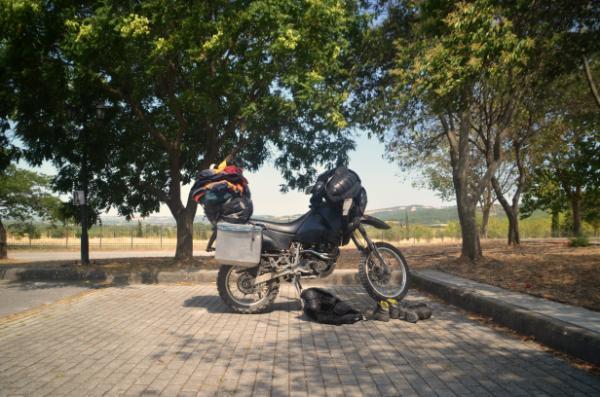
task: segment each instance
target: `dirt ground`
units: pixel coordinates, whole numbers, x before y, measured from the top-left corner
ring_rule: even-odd
[[[528,294],[587,308],[600,312],[600,246],[573,248],[564,243],[550,242],[527,242],[518,247],[509,247],[502,241],[490,241],[483,244],[484,258],[474,264],[457,260],[460,254],[460,245],[437,245],[406,247],[401,249],[412,269],[433,268],[477,281]],[[358,254],[348,250],[344,250],[339,265],[348,268],[358,261]]]

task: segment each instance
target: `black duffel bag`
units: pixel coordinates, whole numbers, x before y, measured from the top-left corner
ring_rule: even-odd
[[[364,319],[363,314],[354,309],[331,293],[321,288],[310,288],[302,290],[301,297],[303,303],[304,313],[312,320],[321,323],[334,325],[351,324]]]

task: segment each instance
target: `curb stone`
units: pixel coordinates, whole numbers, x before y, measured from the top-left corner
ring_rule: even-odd
[[[4,269],[0,273],[0,280],[15,282],[40,281],[71,282],[86,282],[101,283],[105,285],[176,283],[182,282],[197,283],[212,283],[216,281],[218,271],[202,269],[198,270],[160,271],[145,270],[137,272],[117,272],[113,273],[100,269],[79,269],[74,267],[52,268],[29,267],[16,267]],[[357,270],[347,269],[337,269],[329,276],[323,279],[306,279],[303,283],[310,284],[347,285],[355,285],[359,283]]]
[[[600,364],[600,334],[584,328],[504,302],[498,299],[483,296],[475,292],[426,277],[417,271],[411,271],[413,286],[437,296],[447,302],[466,310],[490,317],[496,322],[512,329],[522,334],[533,336],[539,342],[558,350],[597,365]]]

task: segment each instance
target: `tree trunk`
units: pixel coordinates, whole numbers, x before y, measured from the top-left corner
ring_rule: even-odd
[[[581,199],[580,190],[578,186],[577,191],[573,196],[571,200],[572,211],[573,229],[573,234],[576,238],[581,235]]]
[[[469,172],[471,165],[469,135],[471,126],[469,109],[467,106],[461,113],[459,119],[459,129],[458,134],[442,117],[441,119],[449,145],[450,160],[452,168],[453,183],[456,197],[458,214],[461,227],[462,246],[461,253],[461,258],[473,261],[480,258],[482,254],[479,237],[479,232],[476,220],[476,214],[477,202],[481,192],[474,194],[473,190],[469,185]]]
[[[177,228],[177,237],[175,258],[181,260],[193,258],[193,223],[195,212],[195,210],[193,215],[188,207],[175,216]]]
[[[1,220],[0,221],[0,259],[4,259],[7,258],[7,235],[6,230]]]
[[[482,212],[482,221],[480,229],[480,238],[484,239],[488,239],[488,230],[489,218],[491,210],[493,206],[493,197],[491,187],[488,186],[484,191],[481,200],[480,204]]]
[[[520,238],[518,216],[519,211],[518,204],[518,197],[516,192],[514,197],[512,207],[503,194],[501,186],[495,176],[492,180],[492,185],[496,194],[496,196],[506,214],[509,223],[507,237],[508,235],[508,245],[520,245]],[[518,188],[517,192],[519,192]]]
[[[461,256],[463,258],[467,258],[472,261],[481,257],[482,253],[479,236],[476,219],[476,205],[458,197],[457,198],[459,217],[461,228],[462,245]]]
[[[511,212],[511,215],[507,214],[509,222],[508,233],[508,245],[519,245],[520,243],[519,220],[517,215]]]
[[[489,222],[489,218],[491,207],[484,207],[482,210],[482,222],[480,230],[480,238],[485,239],[489,238],[488,237],[488,231],[489,227],[488,226]]]
[[[559,211],[554,209],[553,208],[551,215],[551,237],[560,237],[560,230],[559,215]]]
[[[180,199],[168,206],[170,207],[177,224],[177,238],[175,258],[184,260],[193,258],[193,225],[197,209],[197,204],[190,193],[188,196],[187,202],[184,208]]]

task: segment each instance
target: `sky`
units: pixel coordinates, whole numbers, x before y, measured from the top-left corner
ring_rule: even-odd
[[[365,134],[360,134],[356,140],[356,149],[350,155],[349,168],[358,174],[367,192],[368,200],[367,209],[375,209],[416,204],[431,206],[451,205],[439,199],[433,191],[425,189],[417,189],[412,186],[415,176],[400,170],[398,166],[383,158],[385,150],[384,144],[373,138],[369,139]],[[247,173],[246,177],[249,181],[254,207],[254,213],[258,215],[290,215],[303,213],[308,210],[309,197],[302,192],[281,193],[278,186],[284,183],[283,179],[271,164],[267,164],[255,173]]]
[[[385,146],[375,138],[369,139],[364,132],[356,135],[356,149],[350,153],[350,159],[349,168],[355,171],[359,176],[367,192],[368,200],[367,209],[379,209],[397,206],[414,205],[438,206],[451,205],[447,202],[443,202],[432,190],[415,188],[413,185],[416,175],[401,171],[398,166],[384,159]],[[285,193],[280,192],[279,187],[285,182],[270,160],[256,172],[246,172],[245,175],[248,180],[252,195],[255,215],[269,215],[280,216],[301,214],[308,210],[309,197],[302,192],[292,191]],[[38,171],[50,175],[55,174],[56,170],[51,163],[45,163]],[[171,215],[166,205],[162,205],[160,212],[153,215],[166,216]],[[182,187],[182,196],[186,198],[191,185]],[[112,210],[107,215],[117,215],[116,211]],[[19,166],[26,167],[25,163],[21,162]]]

